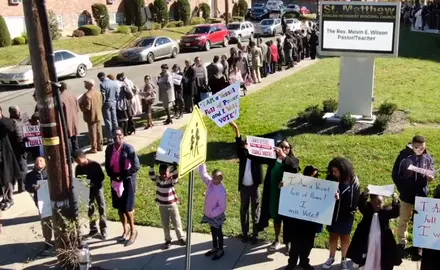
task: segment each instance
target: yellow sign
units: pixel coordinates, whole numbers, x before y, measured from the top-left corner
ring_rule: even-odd
[[[204,123],[202,116],[198,107],[194,106],[190,121],[185,130],[180,146],[180,154],[179,173],[179,177],[182,177],[206,161],[207,143],[207,130]]]

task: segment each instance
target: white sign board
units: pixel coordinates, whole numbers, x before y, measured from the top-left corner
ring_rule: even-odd
[[[434,171],[432,170],[421,168],[414,166],[411,163],[407,169],[411,171],[416,172],[422,174],[426,176],[435,177],[439,170]]]
[[[346,56],[364,57],[367,56],[397,56],[398,52],[400,13],[400,3],[378,2],[338,2],[322,1],[320,5],[321,10],[320,23],[320,39],[319,46],[321,55]]]
[[[413,228],[413,246],[421,248],[425,248],[437,250],[440,250],[440,199],[427,198],[423,197],[416,197],[414,208],[418,214],[414,213]]]
[[[24,126],[24,137],[27,138],[27,142],[26,140],[25,145],[26,148],[30,147],[34,147],[43,145],[42,140],[40,129],[40,126],[38,125],[26,125],[28,126]]]
[[[394,193],[394,185],[387,185],[383,186],[371,185],[369,184],[367,187],[369,191],[370,194],[383,196],[387,197],[391,197]]]
[[[257,137],[251,136],[247,136],[246,141],[248,145],[248,151],[250,155],[267,158],[276,159],[276,155],[274,149],[274,139]]]
[[[42,180],[37,182],[37,185],[41,186],[38,188],[37,193],[38,202],[37,202],[40,215],[41,218],[45,218],[51,216],[52,216],[52,211],[50,198],[48,185],[48,181],[46,180]]]
[[[239,118],[240,108],[240,83],[236,82],[213,95],[205,99],[198,104],[201,112],[207,116],[213,121],[220,127],[222,127],[235,120]]]
[[[174,163],[174,162],[179,164],[180,154],[180,146],[184,131],[168,128],[167,128],[164,133],[162,137],[161,141],[156,153],[156,160],[162,161],[168,163]]]
[[[323,180],[298,174],[294,174],[285,172],[283,178],[283,186],[281,190],[279,202],[279,214],[285,216],[303,220],[311,221],[316,223],[330,225],[332,221],[333,213],[335,205],[335,195],[338,189],[338,183],[333,181]]]

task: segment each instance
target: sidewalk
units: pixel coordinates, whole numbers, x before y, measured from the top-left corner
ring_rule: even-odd
[[[184,269],[185,248],[173,246],[170,251],[162,251],[161,246],[163,242],[163,231],[159,228],[137,226],[139,235],[135,245],[126,248],[118,243],[113,239],[121,234],[120,224],[115,222],[109,222],[109,240],[90,240],[94,265],[106,269],[168,269],[179,270]],[[0,269],[48,269],[55,262],[53,257],[39,257],[43,245],[38,213],[31,197],[25,193],[15,195],[15,204],[9,211],[3,212],[4,228],[3,232],[0,236]],[[214,263],[202,255],[210,248],[211,235],[192,233],[192,269],[210,270],[249,269],[257,267],[260,269],[283,269],[287,262],[287,257],[282,253],[269,254],[266,248],[269,243],[263,243],[259,246],[252,246],[243,244],[237,239],[225,239],[226,255],[221,261]],[[187,115],[179,120],[175,120],[174,124],[167,126],[162,125],[160,120],[156,121],[153,129],[147,130],[138,130],[136,134],[126,138],[126,142],[133,145],[138,152],[160,138],[166,128],[182,128],[188,121],[191,115]],[[316,62],[316,61],[305,60],[293,69],[277,73],[268,77],[260,84],[254,85],[247,91],[249,95]],[[311,265],[318,265],[324,262],[329,254],[326,250],[314,249],[311,256]],[[418,268],[416,263],[406,261],[401,267],[394,269],[405,270],[414,270]],[[104,151],[88,156],[92,159],[104,163]]]

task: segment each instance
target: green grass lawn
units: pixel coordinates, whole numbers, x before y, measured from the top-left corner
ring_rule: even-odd
[[[391,172],[394,161],[398,153],[415,134],[422,134],[428,138],[428,150],[435,158],[440,156],[440,145],[436,144],[440,137],[439,130],[426,125],[422,128],[409,127],[403,133],[396,135],[375,135],[371,136],[349,135],[316,135],[303,130],[294,130],[288,127],[288,122],[296,117],[299,112],[310,105],[319,104],[325,99],[337,97],[337,91],[339,62],[337,58],[327,58],[297,73],[242,99],[240,117],[237,122],[243,135],[261,136],[278,133],[286,137],[294,146],[295,154],[299,157],[302,169],[307,165],[314,165],[324,171],[329,161],[336,156],[343,156],[351,160],[363,188],[368,184],[376,184],[380,185],[392,183]],[[435,104],[439,99],[438,89],[440,82],[438,71],[440,66],[438,48],[429,45],[438,44],[440,36],[433,36],[416,33],[402,32],[402,53],[408,53],[407,57],[395,59],[377,59],[376,66],[375,106],[386,100],[397,103],[400,109],[407,110],[411,121],[429,123],[440,123],[440,112]],[[218,128],[210,119],[205,119],[209,134],[208,156],[207,161],[208,170],[219,169],[225,173],[224,183],[228,193],[227,220],[223,231],[230,236],[240,235],[239,207],[240,203],[237,188],[238,164],[234,149],[234,136],[231,127]],[[142,166],[138,179],[138,189],[136,197],[136,222],[142,225],[161,226],[158,208],[154,202],[155,186],[148,177],[148,168],[158,144],[158,142],[138,152]],[[205,188],[198,176],[195,181],[194,208],[193,214],[194,230],[198,232],[209,232],[208,226],[199,224],[203,214],[203,205]],[[188,179],[184,177],[176,189],[182,202],[180,212],[185,224],[186,217]],[[326,231],[317,238],[316,247],[326,247],[328,242]],[[265,238],[272,239],[273,229],[269,228],[264,234]],[[108,216],[117,221],[117,213],[111,209]],[[419,55],[415,54],[412,50],[419,50]],[[432,50],[437,50],[435,59]]]
[[[146,37],[151,35],[156,36],[167,36],[173,39],[177,39],[190,30],[193,26],[184,26],[186,27],[173,28],[149,31],[144,31],[136,33],[132,35],[113,33],[104,34],[97,36],[89,36],[78,38],[65,38],[53,41],[54,50],[61,49],[65,49],[80,54],[86,54],[114,50],[118,50],[126,47],[133,43],[137,38]],[[0,67],[13,65],[17,64],[29,55],[28,45],[22,45],[20,46],[13,46],[2,48],[0,48]],[[102,56],[95,58],[91,61],[98,59],[102,58]]]

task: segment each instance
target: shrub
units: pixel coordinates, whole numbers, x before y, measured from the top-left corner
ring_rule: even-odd
[[[308,107],[303,111],[299,113],[298,118],[299,121],[308,123],[312,125],[319,125],[323,123],[324,122],[322,110],[319,107],[319,105],[314,105]]]
[[[152,16],[152,21],[156,22],[157,20],[157,8],[152,4],[154,3],[150,3],[148,6],[148,7],[150,10],[150,12]]]
[[[353,117],[352,117],[350,113],[347,113],[341,116],[341,120],[339,124],[340,127],[344,129],[349,129],[353,128],[353,127],[356,123],[356,119]]]
[[[12,44],[15,45],[22,45],[26,44],[26,42],[25,38],[24,38],[20,36],[21,37],[16,37],[12,40]]]
[[[167,4],[165,0],[154,0],[155,14],[155,22],[160,23],[163,27],[168,21],[168,8]]]
[[[240,22],[244,21],[244,17],[240,16],[233,16],[232,19],[233,22]]]
[[[48,17],[50,32],[51,38],[52,40],[56,40],[60,38],[62,33],[61,29],[59,29],[57,20],[56,15],[52,10],[49,10],[48,13]]]
[[[121,25],[117,27],[116,30],[117,33],[125,34],[129,34],[130,32],[130,27],[125,25]]]
[[[83,31],[86,36],[98,36],[101,32],[102,31],[100,27],[93,25],[85,25],[80,27],[77,29]]]
[[[323,109],[324,113],[333,112],[335,112],[337,110],[338,106],[338,101],[334,99],[328,99],[323,101]]]
[[[147,29],[146,26],[142,26],[140,29],[141,31],[150,30],[156,30],[161,29],[161,24],[157,23],[151,23],[151,29]]]
[[[179,16],[178,20],[182,21],[185,24],[183,25],[187,25],[190,19],[191,8],[188,0],[179,0],[177,1],[179,8]]]
[[[210,7],[209,5],[205,3],[201,3],[199,6],[199,10],[202,11],[202,16],[205,20],[205,21],[210,18],[210,11],[211,13]]]
[[[181,21],[172,21],[168,23],[167,24],[165,27],[166,28],[181,27],[185,24]]]
[[[126,19],[126,23],[129,25],[134,25],[138,27],[139,27],[143,26],[145,22],[143,19],[141,11],[142,8],[145,7],[145,1],[143,0],[124,0],[125,15]]]
[[[396,104],[391,102],[385,101],[385,102],[381,104],[378,111],[378,115],[391,115],[393,114],[396,109],[397,111],[397,106]]]
[[[248,4],[246,0],[239,0],[237,4],[236,2],[233,6],[232,13],[233,16],[240,16],[244,17],[246,14],[248,10]]]
[[[107,6],[104,4],[96,3],[91,6],[92,10],[93,16],[97,25],[100,27],[101,33],[104,33],[105,31],[109,26],[109,16]]]
[[[291,12],[287,13],[284,15],[286,19],[293,18],[298,18],[300,14],[295,12]]]
[[[77,29],[78,30],[74,30],[72,34],[73,37],[81,37],[85,36],[85,35],[84,31]]]
[[[22,34],[21,38],[22,36],[25,40],[25,44],[28,44],[28,37],[26,32],[22,33]]]
[[[134,25],[131,25],[129,26],[130,30],[131,33],[135,33],[138,32],[139,27]]]
[[[214,18],[210,18],[212,19],[209,19],[205,22],[210,23],[222,23],[222,20],[220,19]]]
[[[205,23],[205,19],[200,17],[192,17],[190,20],[189,25],[196,25]]]
[[[3,17],[0,14],[0,47],[6,47],[11,45],[11,39],[9,31],[5,21]]]
[[[380,131],[384,131],[387,127],[387,125],[391,117],[392,116],[388,115],[380,114],[382,115],[377,115],[375,122],[374,121],[373,126],[376,130]]]

